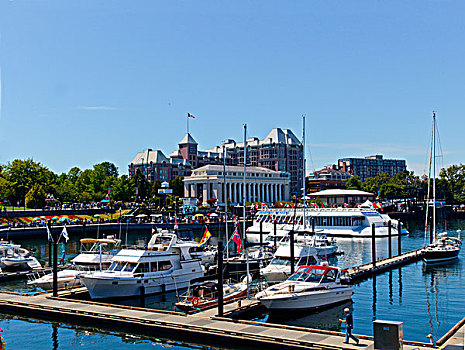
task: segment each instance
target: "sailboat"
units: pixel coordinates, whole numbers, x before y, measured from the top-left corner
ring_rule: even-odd
[[[435,182],[436,174],[436,116],[433,111],[433,116],[432,139],[430,157],[430,166],[428,184],[428,195],[426,215],[425,236],[425,246],[426,244],[427,227],[428,219],[430,182],[432,178],[433,183],[432,186],[433,193],[432,224],[432,242],[424,248],[423,255],[423,259],[425,263],[438,263],[447,262],[458,258],[461,249],[462,241],[458,238],[452,237],[448,237],[446,232],[438,234],[436,226],[436,180]],[[431,164],[432,166],[432,176],[431,173]]]

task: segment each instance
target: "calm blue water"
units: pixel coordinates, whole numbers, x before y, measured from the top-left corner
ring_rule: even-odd
[[[465,305],[462,301],[465,289],[465,250],[461,251],[460,260],[454,263],[426,268],[421,261],[361,282],[354,286],[353,303],[339,306],[314,314],[300,316],[295,319],[283,319],[272,316],[267,320],[270,322],[337,330],[342,329],[337,319],[342,317],[344,307],[353,306],[356,333],[373,335],[372,320],[377,319],[403,321],[405,339],[427,342],[426,336],[431,333],[436,341],[465,315]],[[53,328],[58,326],[60,349],[77,348],[82,344],[91,349],[99,347],[103,344],[114,349],[138,348],[149,349],[172,345],[147,339],[98,331],[94,333],[79,328],[25,320],[8,320],[0,318],[0,327],[4,329],[4,336],[8,342],[8,349],[24,349],[24,339],[9,341],[9,334],[19,334],[27,328],[32,337],[37,334],[37,338],[46,345],[44,349],[53,348],[52,339]],[[338,239],[339,246],[347,253],[337,258],[336,265],[346,267],[371,261],[371,240],[360,240]],[[412,224],[409,236],[402,237],[402,252],[423,247],[424,233]],[[159,296],[147,298],[147,307],[171,309],[176,298],[175,294],[170,293],[164,300]],[[45,241],[35,239],[19,240],[17,242],[37,249],[37,256],[43,261],[47,259],[48,249]],[[377,257],[387,257],[388,247],[387,239],[378,239],[376,245]],[[78,237],[72,237],[66,249],[69,258],[79,251]],[[15,282],[1,287],[2,289],[32,291],[32,287],[27,287],[24,282]],[[456,235],[456,229],[465,230],[465,221],[448,222],[449,234]],[[149,238],[129,234],[129,242],[142,244]],[[392,241],[392,253],[397,255],[397,238]],[[124,304],[138,305],[138,299],[124,301]],[[184,344],[181,348],[192,348]]]

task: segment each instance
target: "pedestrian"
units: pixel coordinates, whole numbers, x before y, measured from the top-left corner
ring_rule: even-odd
[[[345,343],[349,344],[349,337],[353,339],[357,344],[358,345],[359,343],[359,339],[352,335],[353,325],[353,317],[351,313],[350,312],[349,308],[345,308],[344,311],[345,317],[344,321],[343,319],[339,319],[340,322],[345,323],[346,323],[346,332]]]

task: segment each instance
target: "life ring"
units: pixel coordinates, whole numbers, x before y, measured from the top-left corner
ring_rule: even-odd
[[[199,298],[197,297],[193,297],[192,300],[192,305],[195,307],[197,307],[199,303]]]

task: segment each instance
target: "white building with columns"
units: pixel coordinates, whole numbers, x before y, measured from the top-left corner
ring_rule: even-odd
[[[224,176],[224,169],[222,165],[207,165],[193,170],[191,176],[184,178],[184,193],[185,197],[194,197],[200,199],[204,202],[211,198],[217,199],[217,204],[224,204],[228,197],[233,204],[242,203],[244,187],[243,181],[244,171],[243,167],[239,166],[226,166],[226,173]],[[290,182],[290,177],[289,173],[281,171],[276,171],[260,167],[247,167],[246,174],[245,194],[247,202],[261,202],[270,203],[281,200],[285,201],[289,200]]]

